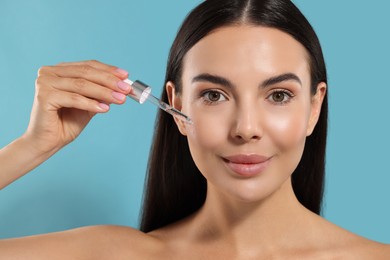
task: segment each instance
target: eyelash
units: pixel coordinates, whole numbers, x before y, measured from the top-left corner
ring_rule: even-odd
[[[284,105],[290,102],[293,97],[294,99],[294,95],[292,92],[285,89],[275,89],[268,95],[267,100],[278,105]],[[222,97],[226,100],[227,100],[226,96],[222,93],[220,91],[214,90],[206,90],[201,93],[200,96],[205,104],[208,105],[214,105],[220,102],[225,101],[223,100],[218,100]],[[274,94],[283,94],[284,96],[282,101],[278,101],[270,100],[272,98]],[[219,96],[217,101],[213,101],[209,99],[210,98],[206,96],[212,94],[218,94]],[[287,100],[284,99],[288,98],[287,99]]]
[[[220,102],[227,100],[226,95],[225,95],[219,91],[215,90],[206,90],[201,93],[200,96],[201,97],[203,102],[207,105],[214,105]],[[210,98],[206,96],[212,94],[218,94],[219,96],[218,101],[213,101],[209,99]],[[222,97],[225,99],[221,101],[220,98]]]
[[[271,102],[280,105],[284,105],[290,102],[293,97],[294,99],[294,94],[291,92],[287,90],[283,89],[276,89],[272,91],[272,93],[266,98]],[[282,101],[278,101],[270,100],[273,96],[274,94],[278,94],[277,93],[285,95]],[[287,98],[287,100],[284,99]]]

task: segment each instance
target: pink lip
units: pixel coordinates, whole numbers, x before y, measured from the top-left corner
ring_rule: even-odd
[[[223,160],[228,168],[240,176],[249,177],[257,175],[264,171],[267,167],[272,157],[268,157],[255,154],[245,155],[241,154],[239,155],[235,155],[231,156],[223,157]]]

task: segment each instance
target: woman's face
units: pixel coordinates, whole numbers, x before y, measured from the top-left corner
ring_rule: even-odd
[[[183,65],[182,84],[183,88],[180,95],[174,95],[174,85],[168,84],[167,88],[174,106],[180,109],[192,119],[194,124],[190,126],[177,122],[181,133],[187,136],[191,154],[197,166],[207,180],[209,189],[246,201],[255,201],[267,197],[287,182],[299,162],[303,152],[306,137],[311,133],[317,120],[326,85],[321,85],[315,96],[311,96],[308,56],[303,46],[289,35],[276,29],[254,26],[233,26],[218,29],[201,40],[186,54]]]

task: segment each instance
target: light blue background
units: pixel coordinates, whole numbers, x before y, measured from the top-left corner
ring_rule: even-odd
[[[323,46],[329,74],[330,104],[330,129],[327,162],[327,184],[324,215],[329,220],[351,231],[378,241],[390,243],[390,214],[389,203],[390,193],[389,148],[390,144],[389,107],[390,88],[389,80],[390,40],[388,27],[390,19],[387,13],[390,7],[389,1],[380,0],[368,2],[352,1],[315,1],[295,0],[297,4],[315,27]],[[4,146],[22,134],[27,126],[34,93],[34,82],[38,68],[44,65],[52,65],[64,61],[95,59],[124,68],[130,72],[134,79],[141,79],[154,87],[154,93],[159,94],[162,88],[168,51],[178,27],[189,10],[201,1],[196,0],[154,1],[117,0],[99,1],[0,0],[0,147]],[[0,191],[0,238],[15,237],[67,229],[85,225],[106,224],[127,225],[137,227],[146,165],[156,110],[150,105],[141,106],[129,100],[124,106],[113,106],[110,113],[96,116],[78,139],[26,176]]]

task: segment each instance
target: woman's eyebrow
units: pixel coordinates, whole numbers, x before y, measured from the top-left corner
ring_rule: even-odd
[[[284,81],[296,81],[301,86],[302,86],[302,82],[298,76],[296,74],[292,73],[286,73],[276,76],[272,77],[262,82],[261,87],[265,88],[271,85],[277,84]]]
[[[234,84],[232,83],[227,79],[223,77],[209,74],[207,73],[203,73],[196,76],[192,79],[192,83],[199,82],[209,82],[215,84],[224,86],[228,88],[235,88]]]
[[[236,88],[236,86],[231,82],[227,79],[223,77],[207,73],[203,73],[196,76],[192,79],[192,83],[199,82],[208,82],[219,85],[229,88]],[[265,88],[270,86],[276,84],[280,83],[284,81],[295,81],[301,85],[302,87],[302,82],[298,76],[296,74],[292,73],[285,73],[280,75],[274,76],[263,81],[260,85],[261,88]]]

